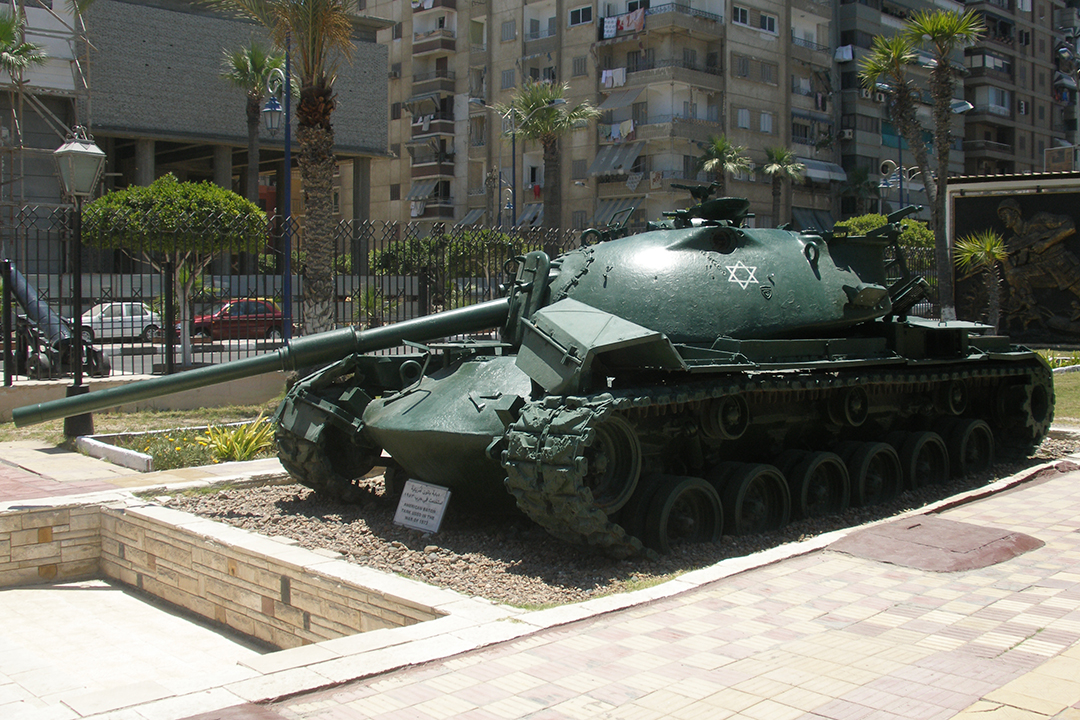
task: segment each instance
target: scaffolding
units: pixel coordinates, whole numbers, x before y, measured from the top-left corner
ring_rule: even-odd
[[[90,126],[90,87],[88,75],[90,45],[84,16],[78,7],[89,5],[87,1],[61,0],[5,0],[2,12],[16,13],[26,19],[18,41],[38,46],[46,56],[45,62],[11,73],[0,67],[0,89],[6,90],[8,102],[0,119],[0,226],[13,227],[16,216],[27,203],[48,207],[58,207],[64,204],[58,193],[46,191],[44,181],[37,187],[30,187],[34,167],[51,167],[53,151],[60,146],[73,125]],[[43,178],[48,171],[38,170],[38,176]]]

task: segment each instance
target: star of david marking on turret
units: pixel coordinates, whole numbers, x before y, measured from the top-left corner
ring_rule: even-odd
[[[746,266],[741,260],[734,265],[726,267],[729,272],[729,282],[738,283],[744,291],[751,283],[757,283],[755,275],[757,268],[756,266]]]

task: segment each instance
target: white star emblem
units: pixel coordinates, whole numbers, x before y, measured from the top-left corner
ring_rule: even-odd
[[[725,266],[729,272],[729,282],[738,283],[744,291],[751,283],[757,283],[755,275],[757,268],[755,267],[746,266],[742,261],[738,261],[734,266]],[[742,271],[746,272],[744,278]]]

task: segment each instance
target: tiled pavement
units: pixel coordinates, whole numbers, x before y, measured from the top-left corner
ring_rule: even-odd
[[[497,646],[262,706],[200,716],[200,720],[235,717],[319,720],[346,719],[395,720],[528,718],[535,720],[567,718],[817,720],[976,718],[991,720],[1080,719],[1080,472],[1061,473],[943,512],[941,517],[979,527],[991,526],[1026,533],[1044,542],[1043,547],[982,569],[943,574],[872,561],[830,550],[818,551],[746,572],[671,598],[555,628]]]
[[[939,573],[875,561],[831,549],[815,550],[727,577],[716,571],[693,590],[612,612],[604,600],[521,615],[510,624],[550,626],[516,639],[402,669],[268,703],[229,707],[196,717],[243,720],[282,720],[477,718],[718,718],[858,720],[862,718],[1080,719],[1080,471],[1059,472],[941,511],[941,517],[977,528],[993,527],[1034,536],[1043,546],[981,569]],[[132,706],[102,714],[82,713],[40,717],[97,717],[103,720],[161,720],[191,716],[200,709],[174,705],[163,715],[161,703]],[[148,653],[131,672],[141,689],[185,682],[184,669],[172,665],[157,679],[145,675],[154,653]],[[551,628],[551,619],[583,617]],[[692,573],[672,585],[692,586]],[[110,487],[137,479],[115,478]],[[117,706],[97,697],[102,707]]]

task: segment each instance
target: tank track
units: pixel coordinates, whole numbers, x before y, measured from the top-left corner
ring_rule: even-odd
[[[1050,385],[1049,416],[1033,418],[1032,397],[1020,399],[1018,410],[1026,413],[1022,426],[1008,427],[1013,444],[1032,449],[1046,436],[1052,417],[1052,373],[1041,362],[1033,360],[987,363],[961,369],[941,367],[925,371],[907,367],[867,373],[865,368],[840,372],[822,370],[809,373],[757,373],[676,385],[607,392],[587,397],[547,397],[525,404],[517,421],[508,429],[502,463],[507,473],[506,486],[521,510],[555,537],[572,542],[592,545],[615,557],[630,557],[646,551],[640,539],[631,535],[596,505],[587,482],[588,463],[585,452],[594,439],[594,429],[614,413],[626,416],[677,414],[714,398],[747,393],[776,394],[778,402],[788,393],[826,395],[829,391],[858,385],[880,391],[939,384],[957,380],[994,382],[1026,375],[1031,379],[1023,386]]]

